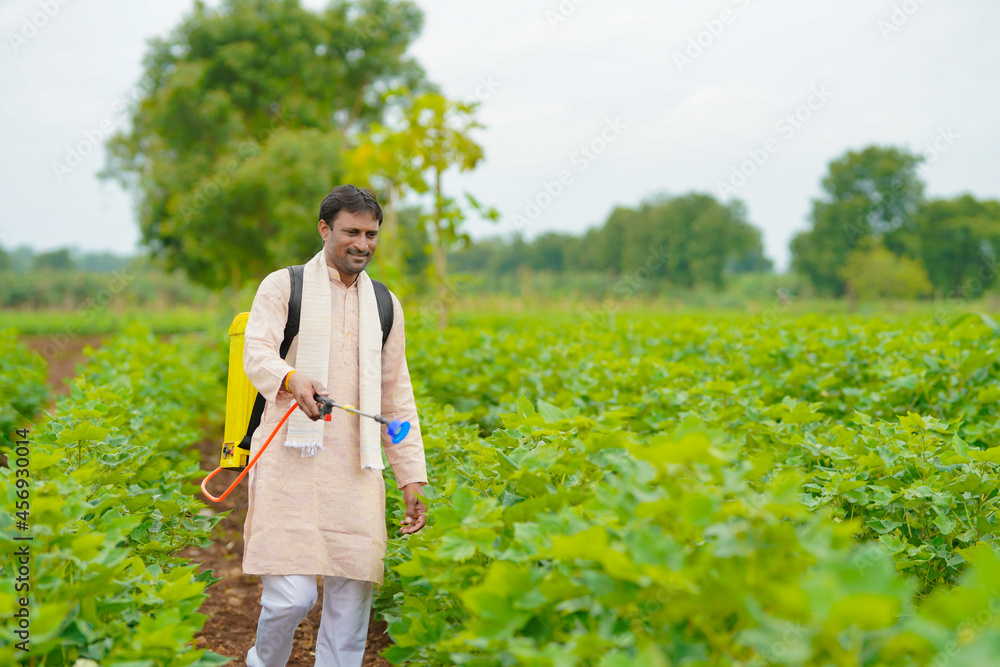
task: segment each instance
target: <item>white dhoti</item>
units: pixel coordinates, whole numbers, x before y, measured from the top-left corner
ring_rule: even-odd
[[[316,643],[316,667],[361,667],[365,651],[374,583],[335,576],[323,576],[324,593],[321,620]],[[285,667],[292,650],[292,643],[295,630],[315,604],[317,597],[317,584],[315,575],[262,575],[263,589],[261,600],[262,609],[259,620],[255,645],[248,652],[246,662],[248,667]]]

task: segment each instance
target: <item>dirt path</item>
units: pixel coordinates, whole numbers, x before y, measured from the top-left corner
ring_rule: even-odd
[[[218,523],[213,534],[213,544],[207,549],[188,548],[179,554],[201,565],[202,570],[211,569],[221,580],[207,589],[208,597],[199,611],[208,616],[205,626],[196,636],[195,645],[235,659],[228,664],[235,666],[245,665],[245,655],[254,642],[260,608],[261,584],[259,577],[242,575],[241,567],[243,548],[242,534],[247,502],[246,479],[221,503],[206,510],[221,512],[233,510]],[[51,336],[33,336],[21,338],[28,347],[46,356],[49,365],[48,384],[56,395],[67,395],[69,391],[66,381],[75,375],[76,364],[85,361],[84,346],[100,347],[104,334],[75,337],[55,343]],[[317,604],[296,631],[292,655],[287,665],[291,667],[313,667],[315,659],[315,642],[321,614],[322,584],[320,580]],[[372,619],[369,625],[368,642],[363,667],[389,666],[389,662],[376,655],[390,644],[385,622]],[[200,456],[200,467],[208,473],[218,465],[222,431],[194,445]],[[226,488],[238,474],[224,471],[212,480],[212,488],[219,490]]]
[[[29,348],[45,357],[48,365],[48,373],[47,382],[53,393],[57,395],[69,395],[69,388],[66,382],[74,377],[77,364],[85,361],[84,347],[89,345],[95,348],[99,347],[102,341],[108,335],[87,335],[67,337],[61,337],[46,335],[22,336],[21,341]]]

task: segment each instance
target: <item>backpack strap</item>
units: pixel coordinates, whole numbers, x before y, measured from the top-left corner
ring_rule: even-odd
[[[394,315],[394,309],[390,293],[387,287],[382,283],[376,280],[372,279],[382,331],[382,347],[384,348],[393,325]]]
[[[300,322],[304,265],[288,266],[290,281],[290,294],[288,304],[288,313],[282,341],[280,348],[280,355],[283,360],[287,355],[292,341],[298,333]],[[246,431],[238,446],[249,451],[253,434],[260,424],[266,402],[265,398],[257,392]]]
[[[290,294],[288,304],[288,312],[280,352],[281,359],[286,358],[291,342],[298,333],[300,324],[301,306],[303,285],[304,265],[287,266],[290,278]]]
[[[300,324],[304,265],[287,266],[290,278],[290,294],[288,304],[288,313],[279,354],[283,360],[286,357],[292,341],[298,333]],[[372,280],[382,332],[382,347],[384,348],[393,324],[394,310],[390,293],[387,287],[379,281]],[[249,450],[252,436],[260,423],[266,401],[258,391],[245,434],[238,447]]]

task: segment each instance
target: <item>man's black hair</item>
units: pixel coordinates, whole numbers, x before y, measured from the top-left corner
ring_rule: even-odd
[[[381,225],[383,218],[383,212],[374,192],[368,188],[358,188],[350,183],[333,188],[324,198],[321,204],[319,215],[319,220],[325,221],[329,227],[333,229],[333,223],[338,213],[343,210],[353,214],[369,213]]]

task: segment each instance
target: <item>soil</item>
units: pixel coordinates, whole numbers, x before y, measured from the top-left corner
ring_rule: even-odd
[[[97,349],[106,335],[99,334],[75,336],[40,335],[22,337],[21,341],[29,348],[45,357],[48,365],[48,385],[55,395],[69,395],[69,388],[67,381],[75,376],[76,365],[85,361],[84,347],[88,345]]]
[[[212,545],[206,549],[188,548],[179,554],[200,565],[201,570],[213,570],[213,576],[222,579],[206,589],[208,596],[200,609],[208,618],[201,632],[196,635],[194,645],[234,659],[228,665],[245,666],[245,654],[254,643],[262,590],[260,578],[243,574],[241,568],[243,549],[242,535],[247,503],[246,479],[224,500],[217,504],[206,501],[211,507],[204,511],[221,513],[232,509],[215,527]],[[77,363],[85,361],[84,347],[89,345],[97,349],[105,335],[88,335],[56,341],[50,336],[34,336],[21,338],[27,346],[45,356],[48,362],[48,383],[56,395],[67,395],[69,391],[66,381],[74,377]],[[318,602],[297,629],[294,637],[292,654],[287,664],[291,667],[312,667],[315,663],[315,643],[321,615],[323,581],[319,579]],[[383,667],[391,664],[378,654],[391,644],[384,621],[376,621],[373,614],[369,627],[367,646],[363,663],[364,667]],[[199,452],[201,469],[208,473],[218,465],[222,436],[221,430],[193,446]],[[226,488],[238,475],[234,472],[224,471],[212,480],[212,488],[217,494]]]

